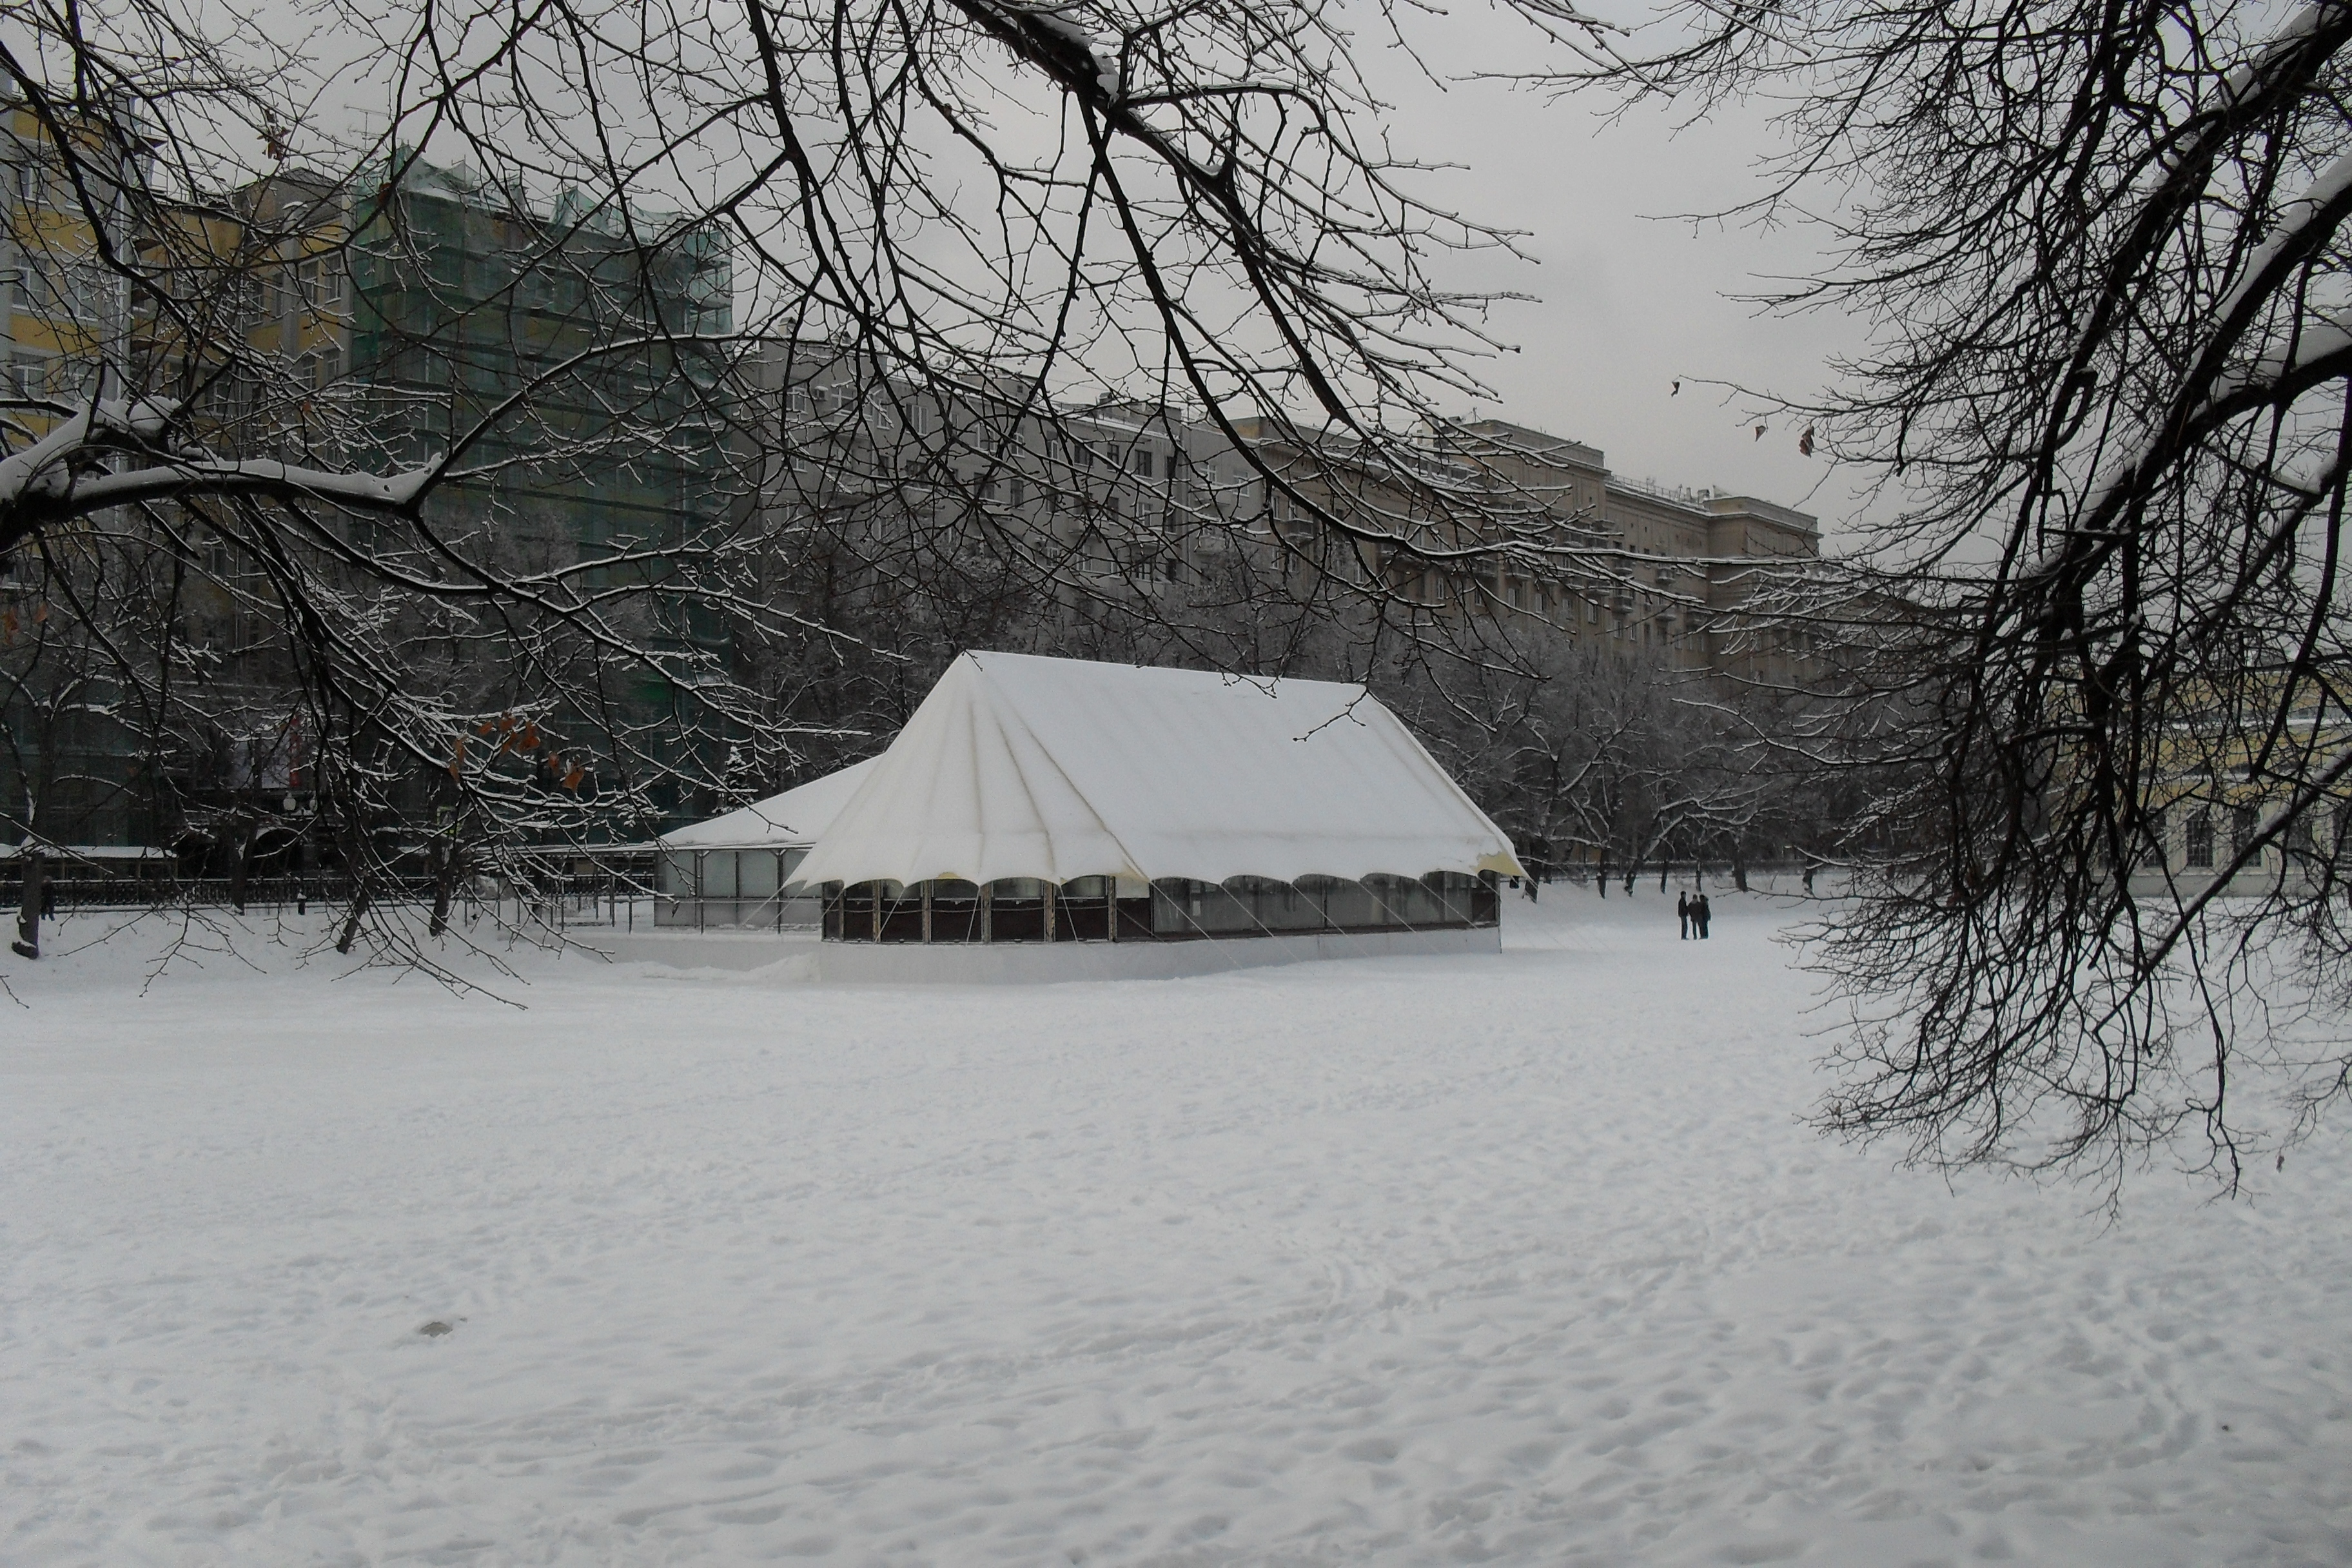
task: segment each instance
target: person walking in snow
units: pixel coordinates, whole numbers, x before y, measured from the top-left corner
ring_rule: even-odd
[[[1711,908],[1707,896],[1701,892],[1692,903],[1692,920],[1696,928],[1697,940],[1706,940],[1709,935],[1709,923],[1711,917]]]
[[[1681,940],[1689,940],[1692,934],[1693,907],[1689,894],[1685,891],[1678,893],[1677,910]]]

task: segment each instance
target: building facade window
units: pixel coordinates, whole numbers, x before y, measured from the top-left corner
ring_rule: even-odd
[[[46,357],[18,350],[12,355],[5,368],[8,392],[16,397],[31,400],[44,399],[48,394],[48,383]]]
[[[2215,832],[2211,811],[2200,808],[2189,815],[2185,828],[2185,864],[2193,869],[2210,869],[2214,866]]]

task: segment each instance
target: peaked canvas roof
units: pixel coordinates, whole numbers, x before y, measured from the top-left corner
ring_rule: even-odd
[[[880,759],[872,758],[732,812],[675,830],[660,838],[662,846],[676,848],[764,847],[814,844]]]
[[[1373,873],[1521,871],[1509,842],[1390,711],[1360,686],[968,651],[955,660],[801,865],[803,882],[1040,878],[1057,882],[1094,874],[1220,881],[1243,874],[1289,881],[1313,874],[1356,879]]]

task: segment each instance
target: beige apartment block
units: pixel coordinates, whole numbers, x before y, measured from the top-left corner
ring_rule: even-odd
[[[1376,585],[1436,617],[1497,615],[1647,664],[1771,683],[1792,678],[1807,650],[1799,637],[1745,615],[1761,584],[1820,556],[1819,527],[1811,516],[1760,499],[1638,483],[1611,473],[1601,449],[1499,420],[1469,425],[1444,444],[1358,457],[1348,441],[1305,441],[1263,419],[1235,421],[1240,447],[1200,416],[1157,405],[1108,401],[1083,408],[1055,408],[1011,387],[1002,397],[902,385],[824,342],[780,343],[755,368],[776,432],[761,482],[761,506],[779,521],[825,517],[868,559],[886,560],[907,542],[971,536],[980,550],[1013,549],[1054,578],[1121,584],[1137,594],[1181,593],[1236,550],[1284,573]]]
[[[1760,499],[1633,481],[1611,472],[1599,448],[1506,421],[1474,422],[1428,458],[1427,487],[1410,487],[1349,462],[1345,448],[1323,445],[1310,455],[1256,420],[1236,426],[1262,460],[1307,502],[1401,543],[1370,550],[1390,587],[1436,614],[1494,614],[1525,618],[1635,660],[1772,684],[1790,679],[1809,651],[1801,636],[1751,614],[1759,588],[1820,556],[1820,527],[1812,516]],[[1523,548],[1484,552],[1476,568],[1440,568],[1430,560],[1507,538]],[[1303,510],[1276,496],[1268,509],[1278,531]],[[1344,554],[1350,562],[1368,553],[1360,546]]]
[[[1625,651],[1685,668],[1735,673],[1769,680],[1786,678],[1807,651],[1801,634],[1750,623],[1743,614],[1759,585],[1801,561],[1819,559],[1821,532],[1815,517],[1759,498],[1637,481],[1612,473],[1600,448],[1501,420],[1485,420],[1466,426],[1475,461],[1570,524],[1590,529],[1595,542],[1624,554],[1615,564],[1619,583],[1605,591],[1547,595],[1538,584],[1507,578],[1500,590],[1504,604],[1516,610],[1545,614],[1572,637],[1602,638]]]
[[[0,331],[6,339],[1,370],[12,400],[68,405],[89,394],[100,363],[122,362],[129,324],[127,290],[121,272],[107,264],[101,233],[120,258],[128,229],[116,192],[86,175],[79,191],[43,123],[22,103],[0,102]],[[19,411],[21,423],[36,433],[46,429],[53,416],[37,407]],[[84,155],[101,152],[95,134]]]

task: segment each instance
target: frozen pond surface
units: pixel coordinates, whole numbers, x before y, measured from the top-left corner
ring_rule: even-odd
[[[517,1009],[256,946],[265,973],[217,958],[136,992],[149,941],[6,970],[24,1007],[0,1000],[0,1563],[2344,1563],[2352,1552],[2352,1168],[2341,1126],[2231,1205],[2156,1173],[2111,1230],[2084,1216],[2082,1192],[1900,1173],[1796,1124],[1821,1086],[1774,907],[1720,893],[1714,941],[1684,945],[1655,892],[1632,901],[1557,889],[1538,912],[1513,903],[1504,955],[1304,965],[1196,980],[988,990],[856,989],[533,960]]]

